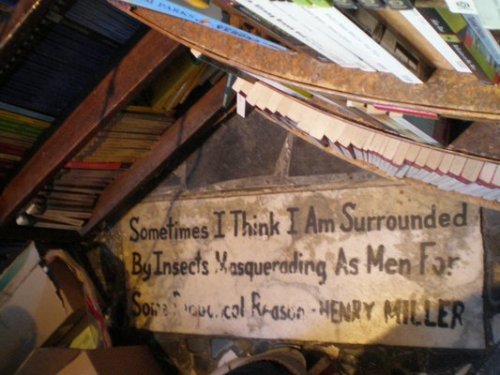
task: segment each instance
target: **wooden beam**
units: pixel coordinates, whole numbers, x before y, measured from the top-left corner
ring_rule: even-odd
[[[44,143],[4,190],[0,198],[0,225],[7,223],[51,176],[70,159],[101,125],[112,118],[143,86],[145,81],[149,79],[183,49],[180,45],[155,31],[151,30],[141,39],[121,61],[95,88],[69,116],[61,125],[51,138]]]
[[[190,140],[221,111],[223,98],[225,91],[226,79],[222,79],[213,87],[164,133],[155,146],[148,155],[134,163],[131,168],[112,182],[100,196],[89,221],[79,233],[83,236],[88,234],[117,207],[133,194],[141,184],[149,180],[162,165],[182,146]]]
[[[0,56],[2,56],[10,43],[14,40],[25,30],[35,22],[30,19],[37,20],[46,12],[49,7],[50,3],[49,1],[35,0],[21,0],[18,1],[9,18],[3,28],[0,35]]]

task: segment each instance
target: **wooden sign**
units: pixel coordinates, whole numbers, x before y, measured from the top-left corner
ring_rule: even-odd
[[[406,187],[386,187],[330,191],[290,192],[141,203],[131,210],[121,222],[125,265],[128,274],[129,312],[137,328],[166,332],[364,344],[372,343],[409,346],[455,348],[483,348],[485,344],[483,322],[483,251],[478,207],[428,194]]]

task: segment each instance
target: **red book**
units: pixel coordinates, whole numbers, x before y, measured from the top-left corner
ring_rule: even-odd
[[[95,162],[75,161],[71,161],[65,164],[65,168],[70,169],[74,169],[97,170],[112,170],[125,169],[130,167],[131,163],[111,162]]]

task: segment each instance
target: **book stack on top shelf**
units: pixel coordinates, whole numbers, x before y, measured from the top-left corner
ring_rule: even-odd
[[[141,6],[121,6],[122,10],[151,27],[217,61],[233,68],[261,75],[274,80],[321,92],[372,104],[388,104],[418,110],[435,112],[443,116],[471,120],[499,120],[498,103],[500,99],[499,89],[496,85],[485,84],[470,73],[458,72],[424,36],[402,15],[403,11],[384,8],[376,13],[383,20],[390,19],[390,24],[433,64],[437,68],[423,84],[407,84],[388,72],[365,72],[360,69],[344,68],[333,62],[326,62],[300,50],[279,51],[257,42],[244,39],[222,32],[204,27],[202,22],[193,22],[177,17],[161,14],[162,10],[150,10],[160,4],[153,1],[147,10]],[[264,1],[258,4],[270,4],[274,5],[278,2]],[[319,12],[329,8],[311,8]],[[417,12],[418,7],[408,11]],[[462,66],[468,69],[462,61]],[[447,44],[440,38],[441,43]]]
[[[389,1],[290,1],[286,2],[245,0],[232,1],[219,0],[214,2],[226,12],[250,21],[255,28],[264,30],[263,35],[273,38],[287,46],[310,54],[321,61],[330,61],[346,68],[358,69],[368,72],[382,72],[394,75],[403,82],[411,84],[420,84],[426,81],[435,68],[429,60],[412,42],[412,34],[404,35],[391,24],[379,9],[390,9],[393,14],[406,21],[407,26],[415,32],[454,70],[464,73],[474,73],[482,82],[497,84],[500,70],[500,48],[490,32],[482,25],[478,16],[453,13],[443,7],[429,7],[415,8],[413,2]],[[215,12],[189,5],[182,1],[146,2],[139,0],[125,0],[129,3],[191,21],[194,17],[188,17],[180,11],[173,12],[170,7],[180,8],[210,20],[223,18]],[[202,19],[197,19],[196,23],[203,23]]]

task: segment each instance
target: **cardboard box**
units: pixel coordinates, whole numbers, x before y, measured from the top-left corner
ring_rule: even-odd
[[[120,347],[82,351],[74,349],[58,348],[40,348],[34,351],[27,360],[16,373],[16,375],[51,375],[55,374],[60,375],[95,375],[93,374],[106,375],[124,374],[131,375],[160,375],[162,372],[148,348],[143,346],[132,346],[128,347]]]
[[[42,345],[47,339],[52,334],[65,322],[72,317],[78,304],[69,302],[62,293],[57,294],[57,289],[40,264],[40,258],[33,242],[5,269],[0,276],[0,374],[10,374],[14,372],[28,355],[36,348]]]

